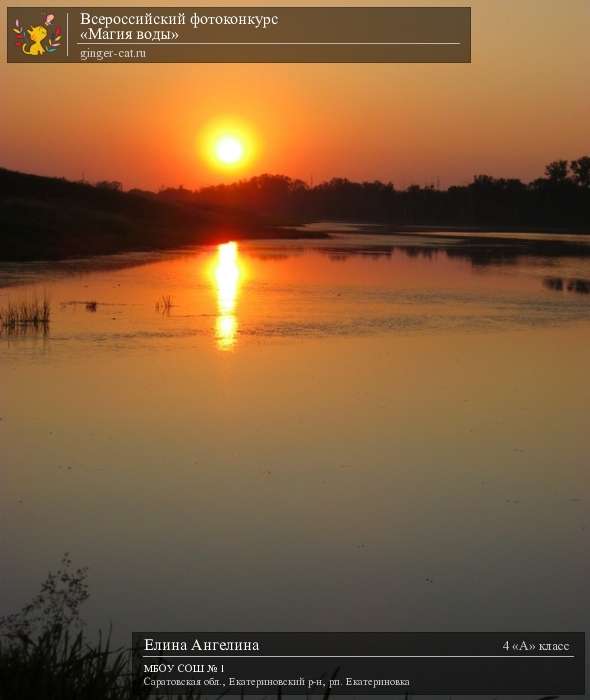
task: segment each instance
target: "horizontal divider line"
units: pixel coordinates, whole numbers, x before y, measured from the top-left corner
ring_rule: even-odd
[[[181,46],[185,45],[204,46],[439,46],[443,47],[450,46],[461,46],[461,42],[171,42],[165,43],[143,42],[77,42],[77,45],[125,45],[136,46],[140,45],[159,46]]]
[[[340,655],[327,655],[323,656],[305,655],[206,655],[148,655],[141,658],[190,658],[213,659],[233,658],[246,659],[262,659],[266,658],[287,659],[346,659],[393,659],[397,658],[448,659],[555,659],[574,659],[575,655],[513,655],[509,656],[503,655],[399,655],[352,656]]]

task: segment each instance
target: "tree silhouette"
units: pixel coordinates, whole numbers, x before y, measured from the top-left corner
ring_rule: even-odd
[[[554,183],[563,183],[567,181],[568,177],[568,161],[564,160],[558,160],[550,163],[546,166],[545,173],[549,180]]]
[[[574,182],[581,187],[590,188],[590,157],[585,156],[571,162],[571,168],[573,175]]]

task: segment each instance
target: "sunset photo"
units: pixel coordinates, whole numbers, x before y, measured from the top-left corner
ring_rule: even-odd
[[[590,6],[586,0],[472,0],[358,4],[291,2],[288,7],[211,3],[204,7],[115,5],[98,0],[91,6],[4,7],[0,123],[0,507],[2,518],[0,597],[0,700],[75,700],[289,694],[502,697],[585,697],[587,669],[584,635],[590,631],[589,573],[590,123]],[[269,657],[228,670],[202,664],[230,663],[244,652]],[[247,684],[265,664],[274,669],[271,681]],[[433,641],[388,636],[400,633],[444,635]],[[171,671],[179,652],[192,666]],[[360,682],[361,657],[374,663]],[[498,636],[472,641],[456,634]],[[476,658],[467,671],[452,664]]]

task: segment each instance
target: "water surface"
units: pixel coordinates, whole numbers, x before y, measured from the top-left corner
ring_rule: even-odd
[[[588,348],[590,344],[590,260],[578,243],[570,250],[507,249],[429,236],[391,236],[348,233],[327,240],[249,242],[165,253],[123,255],[86,261],[1,265],[0,304],[47,293],[54,311],[48,331],[1,334],[0,434],[3,487],[0,491],[3,574],[0,584],[0,614],[23,606],[67,550],[77,565],[89,565],[91,596],[83,615],[93,627],[112,625],[121,640],[133,629],[194,630],[581,630],[590,628],[588,593]]]

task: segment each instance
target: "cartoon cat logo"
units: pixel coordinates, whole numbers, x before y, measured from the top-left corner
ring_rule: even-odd
[[[29,29],[25,29],[17,18],[13,30],[16,35],[16,46],[22,49],[23,53],[32,56],[42,56],[46,53],[52,53],[56,51],[61,44],[62,34],[59,25],[53,31],[51,26],[55,17],[53,14],[47,14],[44,20],[44,24],[35,26],[31,25]]]

